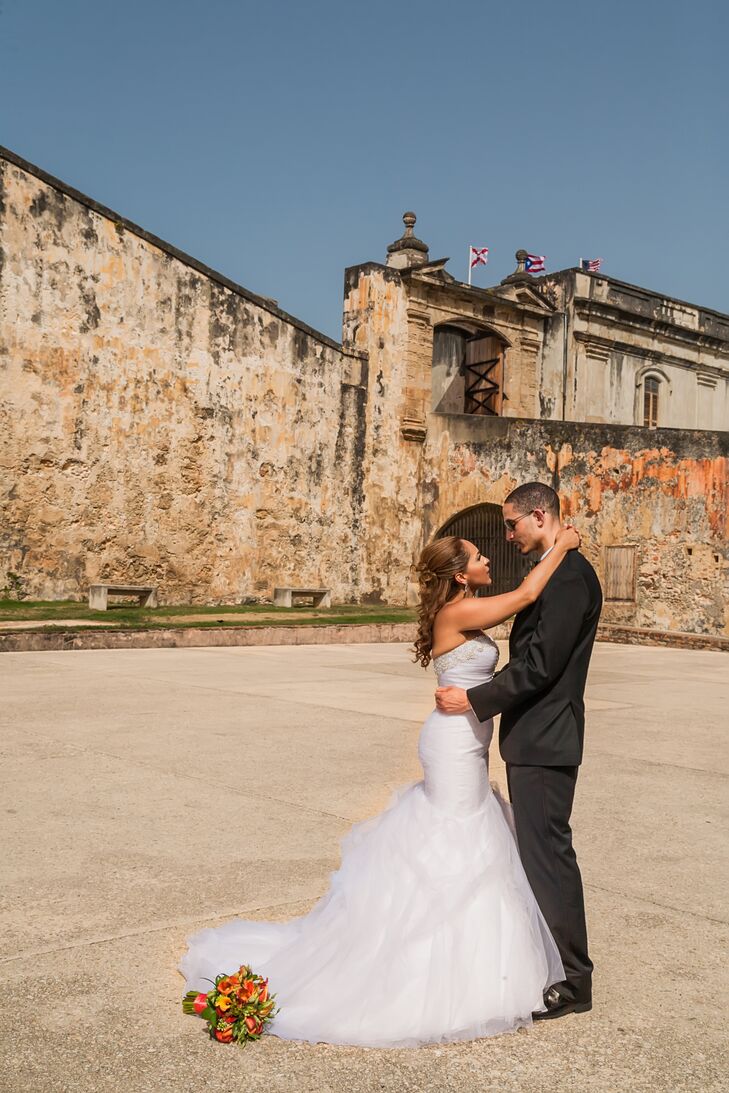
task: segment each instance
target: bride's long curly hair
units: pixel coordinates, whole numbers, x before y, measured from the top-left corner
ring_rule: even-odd
[[[455,580],[455,574],[465,572],[470,557],[462,539],[454,536],[447,536],[435,540],[426,546],[421,553],[417,567],[420,597],[418,620],[418,630],[414,646],[415,660],[425,667],[431,662],[432,639],[435,617],[448,600],[456,593],[462,590],[462,585]]]

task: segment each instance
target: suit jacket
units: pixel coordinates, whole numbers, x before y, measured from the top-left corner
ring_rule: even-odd
[[[582,761],[584,734],[584,692],[589,662],[602,604],[602,591],[593,567],[577,550],[568,553],[537,601],[516,616],[509,641],[510,662],[488,682],[467,691],[471,706],[481,722],[501,712],[500,749],[504,761],[517,765],[576,766]]]

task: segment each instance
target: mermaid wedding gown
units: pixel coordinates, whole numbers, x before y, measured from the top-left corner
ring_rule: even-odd
[[[524,874],[510,824],[510,810],[489,784],[486,758],[494,723],[479,723],[474,714],[446,715],[434,710],[424,724],[418,746],[425,779],[399,791],[383,814],[354,826],[343,840],[341,868],[332,875],[330,888],[309,914],[284,924],[238,920],[193,935],[180,967],[190,989],[206,991],[217,974],[234,972],[244,962],[268,979],[280,1010],[268,1031],[284,1039],[368,1046],[410,1046],[493,1035],[531,1024],[531,1012],[543,1008],[543,990],[565,977],[559,955]],[[440,684],[467,688],[491,679],[499,653],[493,640],[481,634],[433,661]]]

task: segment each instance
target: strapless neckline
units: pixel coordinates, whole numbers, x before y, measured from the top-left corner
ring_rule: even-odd
[[[436,674],[440,676],[456,665],[474,659],[479,653],[484,645],[491,646],[498,650],[495,642],[487,634],[481,634],[469,639],[452,649],[434,658],[432,662]]]

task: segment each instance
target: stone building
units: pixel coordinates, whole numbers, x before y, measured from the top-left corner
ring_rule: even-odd
[[[407,212],[405,235],[390,246],[386,264],[368,263],[348,271],[348,287],[368,281],[371,293],[385,296],[384,284],[396,285],[406,299],[407,329],[402,333],[412,365],[409,412],[422,426],[428,413],[463,413],[713,431],[729,429],[729,316],[697,307],[598,274],[572,269],[538,277],[525,272],[526,251],[517,252],[517,270],[497,286],[483,289],[457,282],[445,269],[447,259],[430,262],[426,245],[412,235],[416,216]],[[349,316],[359,308],[345,293],[345,338],[364,344],[360,320]],[[368,317],[366,339],[371,360],[383,332]]]
[[[0,586],[12,580],[32,596],[82,598],[90,582],[107,579],[156,583],[167,602],[228,602],[268,598],[275,583],[326,584],[338,600],[401,603],[412,597],[412,564],[424,542],[447,529],[480,537],[505,587],[519,577],[519,560],[506,552],[499,522],[499,504],[514,485],[532,477],[553,483],[584,534],[585,548],[607,588],[605,619],[625,625],[728,634],[727,493],[729,318],[605,278],[570,270],[535,279],[518,267],[502,284],[483,290],[458,283],[415,236],[412,213],[384,261],[347,269],[341,345],[5,150],[0,155],[0,503]]]

